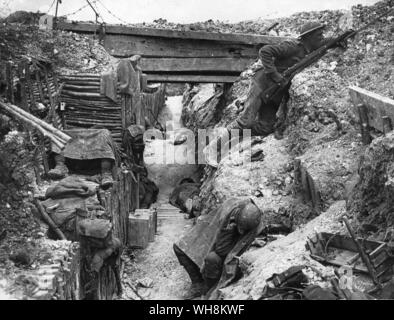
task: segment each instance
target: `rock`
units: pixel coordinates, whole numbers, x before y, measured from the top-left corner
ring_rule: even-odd
[[[144,277],[146,278],[140,279],[136,281],[138,285],[144,288],[152,288],[153,286],[153,280],[147,277]]]

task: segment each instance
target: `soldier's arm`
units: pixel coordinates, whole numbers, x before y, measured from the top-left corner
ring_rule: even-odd
[[[270,75],[272,79],[276,82],[280,82],[280,78],[278,78],[279,74],[275,65],[275,59],[282,59],[293,56],[297,51],[297,44],[294,42],[287,41],[277,45],[267,45],[262,47],[259,51],[259,56],[262,63],[265,69],[266,73]]]

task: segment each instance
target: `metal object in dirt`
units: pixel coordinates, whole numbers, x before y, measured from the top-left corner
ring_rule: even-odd
[[[306,247],[311,253],[311,257],[321,263],[332,265],[338,267],[347,266],[351,267],[353,271],[365,274],[371,274],[364,261],[360,257],[360,253],[358,247],[353,239],[349,237],[337,234],[325,233],[319,233],[307,240]],[[388,247],[387,243],[357,238],[358,243],[362,246],[364,251],[376,273],[376,278],[381,284],[393,276],[393,271],[394,259],[392,250]]]

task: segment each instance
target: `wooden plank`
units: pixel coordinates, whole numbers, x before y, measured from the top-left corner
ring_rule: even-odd
[[[64,86],[64,90],[76,91],[91,92],[96,93],[100,93],[100,87],[98,86],[84,86],[68,84],[66,83]]]
[[[45,98],[43,91],[43,89],[41,81],[40,74],[39,70],[36,70],[35,72],[36,86],[37,84],[40,100],[40,102],[44,104],[46,99]]]
[[[236,42],[246,44],[272,44],[280,42],[290,38],[267,36],[253,34],[235,33],[222,33],[214,32],[192,31],[182,31],[165,29],[147,28],[140,28],[112,25],[106,25],[106,35],[112,34],[133,35],[148,37],[191,39],[198,40],[204,40],[228,42]],[[59,29],[76,32],[87,33],[93,33],[97,32],[98,26],[93,24],[59,22]]]
[[[150,73],[169,72],[173,73],[180,72],[192,72],[194,71],[200,73],[209,72],[232,73],[230,72],[240,73],[244,71],[255,59],[243,58],[143,58],[141,61],[141,67],[144,73]]]
[[[369,126],[373,127],[379,131],[384,132],[384,124],[383,117],[389,117],[394,124],[394,100],[366,90],[355,86],[349,87],[349,92],[353,103],[356,108],[361,104],[365,106],[367,114]],[[355,108],[355,113],[358,118],[358,113]]]
[[[211,83],[234,83],[238,78],[238,76],[226,75],[204,75],[182,74],[148,74],[148,82],[174,83],[181,82]]]
[[[149,38],[143,38],[134,36],[116,35],[106,37],[103,44],[106,50],[112,55],[119,57],[128,57],[137,54],[143,57],[187,57],[192,58],[203,57],[207,58],[218,57],[233,57],[256,58],[259,50],[264,44],[244,45],[236,43],[224,43],[200,40],[177,39]]]

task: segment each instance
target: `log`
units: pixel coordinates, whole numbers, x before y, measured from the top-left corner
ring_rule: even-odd
[[[83,92],[85,93],[72,91],[67,90],[63,90],[62,94],[74,97],[85,98],[89,99],[94,98],[99,99],[103,101],[108,98],[103,97],[100,93],[95,93]]]
[[[89,122],[85,121],[84,121],[72,119],[66,119],[66,124],[69,125],[75,125],[73,124],[79,125],[83,125],[84,127],[89,126],[93,126],[98,124],[94,122],[87,123]],[[115,128],[119,127],[119,124],[111,124],[107,123],[109,124],[99,124],[107,127],[112,128],[116,127]]]
[[[100,82],[100,76],[82,76],[74,75],[70,76],[64,75],[60,75],[60,79],[62,80],[73,81],[84,81],[95,82]]]
[[[94,92],[94,93],[98,92],[98,93],[100,92],[100,88],[97,86],[87,86],[73,85],[66,83],[65,82],[64,88],[65,90],[72,91],[76,91],[81,92],[79,91],[86,92]]]
[[[14,116],[18,119],[23,121],[27,124],[33,127],[39,131],[44,137],[48,137],[58,148],[62,150],[65,146],[65,142],[60,140],[59,139],[58,137],[47,131],[39,125],[38,124],[23,116],[16,113],[11,110],[6,110],[10,114]]]
[[[46,211],[42,204],[39,200],[35,198],[34,201],[35,205],[40,213],[43,219],[56,234],[59,238],[61,240],[67,240],[67,239],[63,233],[49,216],[46,212]]]
[[[74,74],[61,74],[60,77],[67,77],[84,78],[100,78],[100,76],[99,74],[89,73],[76,73]]]
[[[71,80],[61,79],[61,82],[67,84],[71,85],[86,86],[90,86],[99,87],[100,83],[100,82],[87,81],[75,80]]]
[[[58,140],[66,142],[70,140],[72,138],[61,131],[55,128],[44,121],[36,117],[16,106],[12,105],[8,105],[4,103],[4,102],[0,100],[0,107],[1,107],[9,112],[10,112],[17,116],[22,116],[27,119],[31,121],[31,123],[36,124],[40,126],[54,135],[57,136]]]

